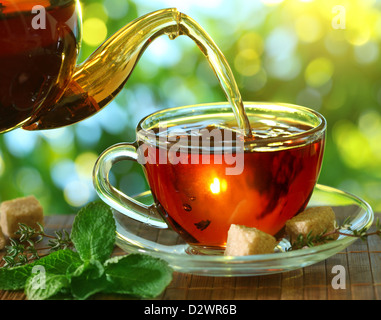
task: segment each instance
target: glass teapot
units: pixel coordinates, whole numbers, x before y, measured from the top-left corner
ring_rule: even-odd
[[[193,20],[175,9],[164,9],[147,14],[129,23],[106,41],[80,65],[76,65],[81,39],[81,17],[79,0],[0,0],[0,133],[21,127],[28,130],[36,130],[56,128],[76,123],[94,114],[109,103],[123,87],[137,62],[148,45],[159,36],[165,34],[172,39],[184,33],[192,38],[197,38],[196,32],[204,32],[187,27]],[[202,34],[206,42],[212,41],[206,34]]]

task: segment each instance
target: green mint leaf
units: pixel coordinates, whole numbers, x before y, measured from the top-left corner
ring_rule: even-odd
[[[65,274],[68,267],[72,265],[77,266],[81,265],[82,262],[78,254],[68,249],[67,249],[54,252],[44,257],[29,264],[12,268],[0,268],[0,290],[19,290],[24,288],[27,279],[34,273],[41,271],[41,267],[43,267],[46,273],[59,274]]]
[[[165,261],[148,255],[136,254],[130,254],[125,256],[110,258],[105,264],[105,271],[109,285],[103,292],[125,294],[145,298],[150,298],[158,296],[167,286],[172,281],[172,270]]]
[[[95,260],[96,261],[87,261],[77,268],[71,276],[71,292],[74,297],[82,300],[86,299],[92,295],[103,290],[107,285],[107,280],[104,271],[105,271],[103,265],[99,261]]]
[[[77,214],[74,220],[71,233],[71,238],[78,253],[83,261],[91,261],[98,260],[102,262],[106,261],[110,256],[114,247],[116,227],[112,212],[109,206],[100,201],[96,201],[90,203],[81,209]]]
[[[68,289],[70,284],[68,278],[63,274],[38,273],[31,276],[27,279],[25,286],[25,294],[29,300],[44,300],[49,299],[55,296]]]

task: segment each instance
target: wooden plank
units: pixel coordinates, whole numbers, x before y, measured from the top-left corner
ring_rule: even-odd
[[[371,267],[375,297],[376,300],[381,300],[381,238],[377,236],[369,236],[367,242],[368,240],[368,247]],[[376,231],[376,227],[372,227],[370,232]],[[375,218],[381,218],[381,214],[377,214]]]
[[[258,297],[258,288],[259,278],[261,277],[255,276],[251,277],[239,277],[236,279],[235,288],[234,298],[238,300],[256,300]]]
[[[187,299],[188,291],[191,279],[191,275],[189,274],[174,272],[173,275],[173,279],[169,286],[166,288],[161,297],[161,299],[166,300],[185,300]]]
[[[348,257],[347,250],[345,250],[331,257],[326,260],[326,267],[327,281],[326,279],[327,286],[327,290],[328,300],[348,300],[352,298],[351,282],[348,271],[349,270],[348,261]],[[344,266],[345,278],[344,283],[338,283],[343,286],[341,288],[336,285],[332,285],[332,282],[337,283],[339,279],[335,278],[335,276],[339,276],[337,271],[333,272],[335,266]]]
[[[353,300],[370,300],[375,298],[373,286],[372,271],[371,272],[370,260],[367,243],[359,239],[355,243],[348,247],[348,271],[351,283],[352,297]]]
[[[57,231],[64,229],[69,232],[71,231],[73,220],[74,222],[75,215],[71,214],[69,215],[48,215],[44,217],[44,230],[52,232]]]
[[[26,296],[22,290],[18,291],[6,291],[0,290],[0,300],[26,300]]]
[[[268,275],[260,276],[258,286],[258,297],[257,295],[258,300],[268,300],[266,299],[275,300],[279,300],[281,296],[281,281],[282,277],[281,274],[272,274]]]
[[[214,288],[213,286],[214,284],[214,278],[205,276],[192,275],[189,284],[187,299],[192,300],[211,300]]]
[[[280,299],[283,300],[302,300],[303,298],[303,271],[302,269],[298,269],[296,270],[295,270],[284,273],[281,274],[281,294]]]
[[[234,277],[215,277],[213,283],[213,291],[211,297],[212,300],[232,300],[235,298],[235,294],[236,278]]]
[[[321,262],[314,264],[303,269],[303,300],[323,300],[327,299],[327,281],[325,261],[321,261]]]

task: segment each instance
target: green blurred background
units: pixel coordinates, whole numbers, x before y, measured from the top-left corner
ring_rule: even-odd
[[[381,69],[380,61],[381,23],[381,1],[371,0],[345,1],[317,0],[313,1],[291,0],[180,0],[82,0],[83,37],[80,61],[84,59],[108,37],[130,21],[151,11],[169,7],[176,7],[196,20],[212,37],[225,55],[232,69],[244,100],[294,103],[310,107],[322,113],[328,121],[328,131],[326,151],[319,183],[342,189],[361,197],[370,203],[375,211],[381,211]],[[156,110],[176,106],[225,100],[224,95],[204,56],[191,40],[181,36],[174,41],[162,36],[152,43],[143,55],[126,86],[113,102],[95,116],[70,127],[48,131],[28,132],[18,129],[0,136],[0,174],[1,180],[0,201],[33,194],[42,202],[46,214],[73,213],[90,201],[97,199],[92,183],[92,169],[97,156],[110,145],[123,141],[133,141],[138,120]],[[119,163],[112,172],[112,182],[128,194],[135,194],[148,189],[140,166],[130,163]]]

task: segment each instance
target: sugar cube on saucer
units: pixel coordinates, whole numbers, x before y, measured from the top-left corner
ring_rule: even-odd
[[[12,238],[16,238],[19,236],[15,233],[19,228],[19,223],[24,223],[30,227],[38,229],[37,223],[43,224],[43,209],[38,200],[33,196],[26,196],[28,197],[19,198],[7,201],[2,202],[0,206],[0,223],[4,234]]]
[[[311,235],[314,236],[324,232],[329,232],[335,230],[335,223],[336,219],[335,214],[332,208],[327,206],[321,207],[312,207],[305,210],[286,222],[285,231],[290,237],[291,243],[295,241],[299,234],[306,236],[311,232]]]
[[[226,249],[224,255],[229,256],[238,256],[260,254],[273,253],[277,242],[276,241],[275,237],[260,230],[255,228],[239,225],[232,224],[229,229],[228,234]]]

